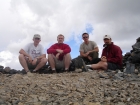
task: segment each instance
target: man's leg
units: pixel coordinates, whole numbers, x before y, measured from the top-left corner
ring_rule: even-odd
[[[29,70],[29,68],[28,68],[25,56],[22,54],[20,54],[19,57],[19,61],[22,66],[27,73]]]
[[[68,70],[70,65],[71,58],[70,53],[67,53],[64,58],[64,60],[65,70]]]
[[[99,63],[90,65],[86,65],[88,66],[95,70],[98,69],[108,70],[107,69],[107,62],[100,61]]]
[[[52,70],[56,71],[54,58],[53,54],[48,54],[48,61]]]
[[[90,54],[89,52],[88,58],[90,61],[90,62],[95,59],[98,58],[98,54],[99,56],[98,52],[91,52]]]
[[[47,62],[47,58],[42,58],[40,62],[39,62],[34,70],[35,71],[37,71],[44,66]]]

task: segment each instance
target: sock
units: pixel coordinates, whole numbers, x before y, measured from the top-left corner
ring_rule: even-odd
[[[51,69],[54,70],[55,70],[55,68]]]
[[[87,65],[85,66],[91,67],[91,65]]]
[[[68,68],[65,68],[65,70],[68,70]]]

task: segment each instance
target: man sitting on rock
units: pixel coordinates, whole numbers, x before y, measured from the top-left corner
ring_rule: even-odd
[[[69,69],[69,68],[71,60],[70,51],[71,53],[71,47],[70,49],[69,45],[63,43],[64,39],[64,36],[61,34],[60,33],[57,37],[57,39],[58,43],[53,44],[49,49],[47,49],[48,56],[48,60],[52,71],[54,73],[56,73],[56,70],[58,70],[58,72],[61,72],[61,70],[65,69],[66,73]]]
[[[30,43],[28,44],[19,51],[20,55],[19,56],[19,61],[22,66],[26,72],[35,72],[39,70],[41,68],[46,65],[47,61],[46,55],[44,49],[42,45],[38,43],[41,41],[41,36],[39,34],[35,34],[33,37],[33,43]]]
[[[80,50],[80,55],[84,61],[86,65],[87,64],[91,64],[92,61],[93,63],[94,59],[97,60],[96,58],[98,58],[98,52],[99,52],[97,44],[93,41],[89,41],[89,34],[88,33],[84,33],[83,32],[82,37],[84,41],[80,46],[79,52]]]
[[[113,70],[120,69],[122,66],[122,51],[119,46],[113,44],[111,37],[109,35],[105,35],[103,39],[105,44],[104,45],[105,48],[103,49],[101,57],[101,61],[96,64],[88,65],[87,66],[95,70],[98,69],[108,70],[107,69]]]

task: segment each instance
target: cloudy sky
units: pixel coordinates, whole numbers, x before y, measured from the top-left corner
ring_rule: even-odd
[[[71,54],[72,58],[73,58],[79,55],[79,47],[82,42],[81,34],[84,32],[88,32],[90,35],[90,39],[96,42],[99,47],[101,55],[103,40],[103,36],[108,33],[112,38],[113,42],[121,47],[123,53],[127,52],[131,50],[131,46],[136,42],[136,38],[140,37],[140,8],[139,3],[140,5],[140,0],[0,0],[0,38],[1,36],[0,45],[0,65],[9,66],[13,69],[21,70],[22,68],[20,65],[18,60],[19,50],[28,43],[32,42],[32,38],[34,34],[39,33],[42,37],[41,44],[43,45],[45,50],[52,44],[57,42],[55,37],[59,34],[63,34],[65,37],[65,43],[69,44],[72,50]]]

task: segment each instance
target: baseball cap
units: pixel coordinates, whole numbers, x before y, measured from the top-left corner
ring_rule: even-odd
[[[41,36],[39,34],[35,34],[33,37],[33,39],[36,38],[40,38],[41,40]]]
[[[105,39],[111,39],[110,35],[106,35],[102,38]]]

